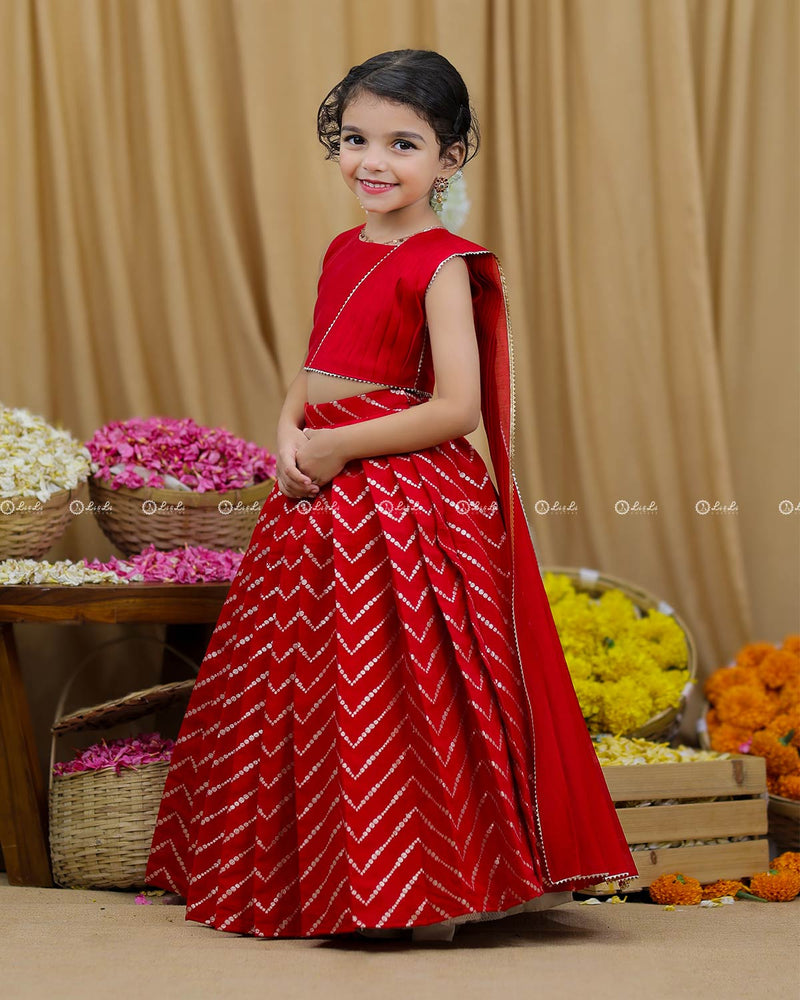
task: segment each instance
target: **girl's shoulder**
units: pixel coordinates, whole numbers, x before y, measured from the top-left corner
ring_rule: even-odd
[[[493,251],[481,245],[457,235],[442,227],[430,231],[430,241],[431,249],[435,252],[457,255],[470,254],[493,255]]]
[[[325,252],[323,259],[323,265],[344,246],[353,241],[358,239],[358,233],[363,226],[359,225],[338,234],[331,240]]]

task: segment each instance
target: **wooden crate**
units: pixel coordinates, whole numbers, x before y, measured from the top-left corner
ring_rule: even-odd
[[[662,841],[699,840],[751,835],[759,839],[730,843],[633,851],[640,877],[631,881],[624,891],[635,891],[647,887],[659,875],[678,871],[706,883],[722,878],[738,879],[768,869],[769,858],[765,760],[757,757],[737,756],[732,759],[644,765],[606,766],[602,769],[614,803],[671,799],[710,799],[705,801],[666,805],[618,806],[617,812],[629,845]],[[606,895],[618,890],[619,884],[611,881],[581,891],[593,895]],[[737,796],[728,801],[711,801],[712,797]]]

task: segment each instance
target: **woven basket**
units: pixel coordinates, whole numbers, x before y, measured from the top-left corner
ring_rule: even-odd
[[[688,655],[689,680],[682,693],[679,704],[654,716],[636,730],[626,734],[630,737],[654,740],[670,740],[678,731],[688,692],[696,676],[697,660],[696,646],[688,626],[668,604],[637,585],[613,576],[588,568],[550,566],[541,568],[542,577],[547,572],[568,576],[578,592],[584,592],[594,599],[610,589],[619,589],[642,612],[656,610],[671,616],[684,633]]]
[[[70,504],[85,494],[85,480],[73,489],[56,492],[43,505],[34,497],[11,497],[0,500],[0,559],[40,559],[63,535],[71,516]]]
[[[118,776],[112,768],[54,776],[57,737],[64,733],[107,728],[145,716],[156,710],[188,699],[195,680],[159,685],[89,708],[80,709],[67,715],[61,715],[71,683],[93,657],[107,646],[134,638],[158,643],[197,670],[197,665],[174,647],[146,635],[111,640],[93,650],[77,667],[62,690],[53,725],[49,777],[49,836],[53,879],[58,886],[73,888],[144,888],[146,867],[169,763],[146,764],[138,768],[123,768]]]
[[[790,799],[770,793],[768,797],[769,838],[775,842],[778,852],[789,851],[800,851],[800,801]],[[699,745],[704,749],[711,751],[712,747],[706,721],[706,716],[710,706],[707,700],[703,700],[702,709],[696,725]]]
[[[787,851],[800,852],[800,801],[795,800],[776,795],[769,794],[768,806],[769,836],[775,843],[778,854]]]
[[[276,481],[271,479],[243,489],[220,492],[196,492],[143,487],[135,490],[126,488],[112,489],[92,476],[89,481],[90,495],[95,505],[95,515],[104,534],[126,555],[136,554],[151,544],[164,551],[188,545],[219,549],[246,549],[263,504]]]

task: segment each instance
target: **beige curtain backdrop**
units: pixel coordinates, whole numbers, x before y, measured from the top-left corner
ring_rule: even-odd
[[[463,71],[483,127],[484,149],[466,171],[472,210],[462,234],[496,249],[507,272],[516,352],[520,478],[541,563],[592,567],[642,585],[680,611],[696,637],[704,676],[750,639],[779,639],[800,626],[800,513],[780,514],[779,501],[800,502],[800,426],[798,316],[798,3],[794,0],[407,0],[400,4],[345,0],[0,0],[0,401],[41,413],[86,440],[102,422],[138,415],[190,416],[274,448],[274,428],[285,388],[304,358],[320,257],[332,235],[363,217],[315,138],[315,112],[320,99],[351,65],[386,48],[436,47]],[[95,639],[28,625],[17,634],[44,741],[66,661]],[[50,557],[112,554],[96,526],[78,516]],[[698,514],[701,501],[736,508]]]

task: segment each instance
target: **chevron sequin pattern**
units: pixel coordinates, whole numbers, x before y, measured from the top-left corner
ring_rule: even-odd
[[[511,623],[508,542],[494,489],[482,459],[463,437],[420,452],[351,462],[312,502],[288,500],[276,488],[266,501],[208,647],[173,753],[147,867],[146,882],[186,896],[187,918],[226,931],[262,937],[333,935],[358,928],[426,925],[465,914],[504,911],[542,894],[542,872],[533,836],[532,765]],[[376,417],[419,404],[404,390],[385,389],[306,407],[307,427],[328,427]]]

